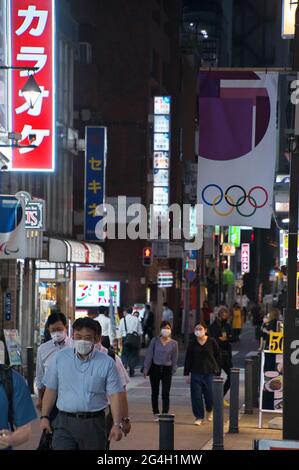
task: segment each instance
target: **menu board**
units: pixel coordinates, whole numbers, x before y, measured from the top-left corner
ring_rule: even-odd
[[[170,137],[169,133],[158,133],[154,134],[154,150],[156,151],[160,150],[165,151],[169,151],[170,147]]]
[[[264,350],[262,354],[261,373],[261,384],[260,389],[261,393],[260,402],[260,410],[264,411],[281,413],[283,408],[283,354],[274,354]]]
[[[154,114],[170,114],[171,98],[168,96],[156,96],[154,100]]]
[[[169,195],[168,188],[158,187],[154,187],[153,194],[153,201],[154,205],[168,205],[169,199]]]
[[[168,133],[170,130],[170,118],[169,116],[161,115],[156,115],[154,118],[154,132],[157,133]]]
[[[169,174],[168,170],[154,169],[154,186],[163,187],[168,187],[169,183]]]

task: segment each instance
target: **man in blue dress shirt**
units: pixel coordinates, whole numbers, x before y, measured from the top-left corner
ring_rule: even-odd
[[[36,419],[37,415],[35,409],[30,393],[29,389],[25,381],[21,375],[13,369],[5,370],[5,366],[0,366],[2,368],[0,376],[0,449],[8,449],[14,446],[18,446],[30,439],[31,429],[30,422]],[[12,424],[9,423],[9,402],[7,394],[7,388],[3,385],[9,381],[12,386],[8,388],[11,390],[12,418]],[[9,379],[6,374],[11,374]],[[14,425],[14,430],[10,427]]]
[[[53,433],[52,445],[54,450],[105,450],[106,442],[106,434],[105,411],[108,405],[108,397],[110,402],[114,423],[108,439],[113,439],[117,441],[122,438],[122,415],[124,394],[122,382],[113,359],[106,354],[100,352],[94,347],[99,341],[99,324],[90,318],[80,318],[73,323],[74,348],[67,348],[58,352],[51,363],[44,379],[46,390],[43,398],[41,422],[41,428],[52,432],[49,420],[50,413],[57,398],[58,415],[52,423]]]

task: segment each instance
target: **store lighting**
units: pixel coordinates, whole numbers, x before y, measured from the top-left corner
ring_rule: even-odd
[[[41,94],[41,90],[36,81],[33,75],[30,75],[28,80],[22,89],[21,92],[29,106],[32,109],[36,103],[38,99]]]

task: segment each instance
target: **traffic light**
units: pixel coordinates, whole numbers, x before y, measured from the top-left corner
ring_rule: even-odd
[[[151,247],[144,247],[143,250],[143,266],[151,266],[153,262],[153,251]]]

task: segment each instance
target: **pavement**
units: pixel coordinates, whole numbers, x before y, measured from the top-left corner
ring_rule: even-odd
[[[240,405],[239,434],[228,434],[229,408],[224,408],[224,450],[252,450],[254,439],[283,439],[281,430],[268,428],[269,421],[278,415],[269,413],[263,416],[263,429],[258,429],[258,410],[251,415],[246,415],[242,412],[244,400],[244,368],[244,360],[246,353],[253,349],[252,336],[254,337],[253,328],[248,324],[244,329],[240,343],[234,344],[234,365],[241,367],[240,378]],[[111,450],[159,450],[159,423],[154,422],[151,410],[150,388],[149,379],[144,379],[140,371],[136,369],[136,376],[132,378],[128,388],[129,411],[132,423],[132,429],[129,435],[120,441],[111,443]],[[194,417],[192,412],[190,396],[190,386],[186,384],[183,375],[183,368],[179,367],[177,374],[174,376],[170,395],[171,413],[175,414],[174,443],[175,450],[211,450],[213,443],[213,423],[206,422],[199,427],[194,425]],[[32,425],[32,436],[30,441],[17,449],[21,450],[36,449],[40,436],[39,424],[36,420]],[[182,365],[182,354],[180,354],[179,366]]]

